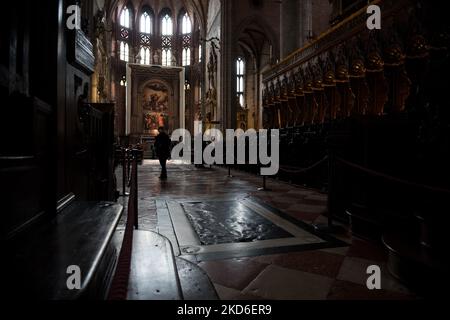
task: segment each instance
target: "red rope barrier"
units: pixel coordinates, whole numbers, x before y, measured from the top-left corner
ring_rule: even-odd
[[[403,179],[391,176],[387,174],[381,173],[348,161],[340,158],[336,158],[337,161],[342,163],[352,168],[357,170],[362,171],[370,175],[388,180],[392,182],[405,185],[410,187],[419,189],[423,189],[434,192],[441,193],[450,194],[450,190],[437,187],[430,186],[408,181]]]
[[[126,300],[128,292],[128,285],[130,272],[132,251],[133,247],[133,236],[136,216],[135,213],[137,211],[135,198],[137,197],[137,187],[135,183],[131,183],[130,195],[128,203],[128,213],[126,227],[123,241],[114,277],[108,295],[108,300]],[[136,175],[137,169],[137,161],[134,161],[132,169],[132,174],[133,180]]]

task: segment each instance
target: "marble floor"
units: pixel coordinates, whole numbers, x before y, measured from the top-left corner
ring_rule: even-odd
[[[386,266],[387,256],[383,248],[363,240],[354,237],[349,233],[334,235],[328,239],[317,237],[309,226],[327,222],[325,218],[327,195],[314,190],[293,186],[279,181],[268,179],[269,192],[257,191],[262,185],[262,178],[247,173],[232,171],[233,178],[229,178],[227,170],[222,168],[196,168],[191,165],[171,161],[168,166],[169,177],[167,181],[159,181],[159,167],[157,161],[145,161],[139,168],[139,217],[140,229],[153,231],[166,235],[173,244],[175,254],[194,262],[208,274],[222,300],[257,300],[261,299],[278,300],[305,300],[392,299],[396,300],[413,299],[418,298],[389,274]],[[184,228],[182,223],[178,225],[174,221],[173,212],[183,204],[189,203],[210,204],[214,201],[237,203],[244,203],[250,201],[256,211],[255,203],[265,208],[272,208],[283,213],[284,219],[272,217],[274,223],[293,233],[305,233],[304,239],[321,244],[317,246],[290,246],[286,251],[281,244],[285,239],[275,239],[283,232],[279,230],[266,240],[268,245],[255,244],[260,250],[240,250],[238,254],[224,254],[202,255],[197,252],[186,250],[190,246],[183,246],[184,239],[195,238],[195,228]],[[369,290],[366,285],[367,277],[366,270],[369,265],[378,265],[381,269],[381,280],[382,290]],[[297,231],[286,226],[292,223],[300,227]],[[236,246],[236,243],[222,243],[226,251],[228,246]],[[117,175],[119,186],[121,177],[120,168]],[[124,227],[126,217],[120,222],[120,228]],[[126,206],[126,198],[119,198]],[[212,248],[205,246],[207,251]]]

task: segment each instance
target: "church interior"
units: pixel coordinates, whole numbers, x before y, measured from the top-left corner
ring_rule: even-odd
[[[449,266],[446,226],[450,221],[450,107],[447,92],[450,87],[450,30],[446,11],[432,0],[60,0],[37,1],[23,0],[3,3],[0,33],[0,164],[2,258],[3,282],[11,299],[54,300],[415,300],[439,297],[448,283]],[[279,170],[275,176],[260,175],[264,164],[245,156],[243,162],[226,163],[217,156],[214,165],[185,160],[193,157],[185,151],[183,160],[169,159],[167,180],[160,178],[160,164],[155,143],[159,130],[171,134],[179,129],[203,133],[207,131],[277,132],[279,136]]]

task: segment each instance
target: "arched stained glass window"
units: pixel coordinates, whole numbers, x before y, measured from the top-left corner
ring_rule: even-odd
[[[130,56],[129,52],[130,48],[131,32],[131,26],[132,28],[131,19],[131,11],[129,7],[125,6],[120,13],[119,20],[120,27],[119,38],[119,57],[121,61],[129,62],[129,56]]]
[[[162,32],[161,32],[163,36],[172,36],[173,34],[173,22],[171,17],[169,14],[165,14],[162,18]]]
[[[120,60],[127,62],[129,61],[129,44],[123,41],[121,41],[120,44]]]
[[[118,13],[117,20],[117,33],[116,58],[122,62],[135,62],[147,65],[154,63],[162,64],[164,66],[172,66],[179,65],[188,66],[201,61],[202,49],[197,37],[194,37],[194,27],[197,26],[193,17],[183,8],[176,12],[172,11],[169,7],[164,8],[156,15],[151,6],[145,4],[138,14],[134,14],[132,2],[128,0]],[[197,49],[200,51],[197,57]]]
[[[192,24],[190,20],[189,15],[186,13],[185,13],[182,19],[182,34],[191,34],[192,32]]]
[[[192,43],[192,25],[191,21],[187,12],[186,12],[180,16],[180,17],[179,21],[181,25],[181,30],[182,52],[182,66],[189,66],[191,65]]]
[[[141,47],[140,54],[141,60],[141,64],[150,65],[151,63],[151,52],[150,48],[146,47]]]
[[[139,55],[141,64],[149,65],[151,64],[152,48],[153,21],[153,16],[149,8],[144,10],[140,17],[140,51]]]
[[[172,44],[173,42],[173,20],[170,14],[167,12],[161,16],[161,38],[162,66],[172,66],[173,52]]]
[[[189,66],[191,63],[191,50],[188,46],[188,48],[183,48],[182,56],[182,60],[183,66]]]
[[[122,11],[120,17],[120,24],[122,27],[130,29],[131,27],[131,23],[130,25],[131,17],[130,19],[131,14],[130,11],[127,6],[125,6]]]
[[[163,49],[162,52],[162,65],[165,66],[171,66],[172,64],[172,51],[169,47],[168,49]]]
[[[152,22],[152,18],[149,12],[145,11],[141,16],[140,21],[140,32],[146,34],[151,34],[153,33]]]
[[[245,91],[244,76],[245,78],[245,65],[244,60],[240,57],[239,57],[236,62],[236,72],[237,78],[236,76],[237,84],[237,96],[241,107],[244,107],[245,103],[244,97]]]

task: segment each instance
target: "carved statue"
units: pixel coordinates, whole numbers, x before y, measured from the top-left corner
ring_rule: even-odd
[[[213,41],[212,43],[211,50],[208,65],[207,64],[208,74],[209,84],[211,88],[216,88],[216,81],[215,79],[217,71],[217,59],[216,46]]]
[[[174,51],[172,54],[171,60],[171,64],[172,66],[176,66],[178,64],[177,61],[176,54]]]
[[[98,10],[94,18],[95,49],[95,75],[97,78],[97,86],[96,91],[99,102],[104,102],[108,97],[106,84],[108,81],[108,65],[106,25],[106,18],[104,10]]]
[[[215,116],[217,104],[217,90],[214,88],[210,88],[206,94],[206,105],[210,114],[211,114],[212,118],[216,117]]]
[[[159,50],[154,50],[153,61],[153,62],[155,65],[159,65],[160,63],[160,61]]]

